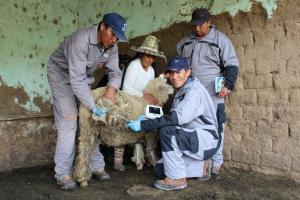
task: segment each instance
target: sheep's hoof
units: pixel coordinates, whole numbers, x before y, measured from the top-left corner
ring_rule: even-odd
[[[156,163],[157,157],[154,151],[151,151],[147,153],[146,152],[145,157],[147,165],[148,166],[154,166]]]
[[[142,170],[143,168],[143,163],[135,165],[137,166],[137,170]]]
[[[122,173],[126,172],[126,167],[122,164],[118,164],[120,165],[114,165],[113,168],[115,171]]]
[[[83,188],[88,186],[88,182],[86,181],[84,181],[80,183],[80,187],[82,187]]]

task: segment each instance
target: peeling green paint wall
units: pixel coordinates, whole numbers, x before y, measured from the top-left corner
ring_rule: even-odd
[[[51,53],[67,33],[71,32],[77,28],[77,5],[72,1],[63,1],[59,0],[43,1],[34,0],[18,1],[9,1],[1,0],[0,5],[1,9],[0,28],[0,86],[5,85],[16,88],[23,88],[29,97],[28,101],[24,103],[18,103],[22,101],[17,95],[14,99],[15,103],[20,105],[30,111],[35,112],[41,112],[40,108],[34,104],[34,97],[41,97],[45,101],[49,101],[51,96],[47,81],[46,69],[47,59]]]
[[[250,11],[254,0],[171,0],[128,0],[124,1],[98,0],[79,1],[63,0],[11,0],[13,1],[0,0],[1,17],[0,20],[0,88],[4,86],[23,90],[27,97],[25,101],[22,96],[15,95],[12,99],[18,105],[23,107],[30,112],[42,112],[41,108],[37,105],[36,100],[37,97],[44,102],[49,102],[51,98],[50,92],[47,80],[46,69],[47,61],[49,56],[62,40],[66,36],[80,27],[88,26],[99,21],[106,12],[118,12],[125,16],[128,22],[128,29],[127,34],[132,38],[150,33],[169,26],[175,23],[189,20],[192,10],[197,7],[203,7],[208,8],[214,15],[226,12],[233,16],[239,11],[246,12]],[[266,11],[269,18],[277,7],[277,0],[256,0]],[[2,104],[6,102],[0,102]]]
[[[233,17],[238,11],[245,12],[249,12],[252,6],[254,1],[261,4],[266,11],[268,18],[272,16],[273,12],[277,7],[277,0],[171,0],[136,0],[116,1],[104,0],[100,1],[90,0],[90,4],[83,1],[79,2],[80,13],[79,24],[83,26],[86,26],[96,21],[107,12],[118,12],[125,16],[128,21],[128,29],[127,33],[131,39],[132,38],[150,33],[158,30],[162,28],[166,28],[175,23],[178,23],[184,21],[189,21],[193,10],[198,7],[203,7],[208,9],[215,15],[227,12]],[[93,15],[88,15],[92,13],[96,13]]]

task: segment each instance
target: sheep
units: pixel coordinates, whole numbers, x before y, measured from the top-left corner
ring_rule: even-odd
[[[97,105],[108,110],[107,114],[102,117],[97,117],[91,114],[91,113],[85,106],[81,104],[79,110],[80,135],[75,163],[73,176],[76,181],[79,182],[81,187],[86,187],[92,175],[89,166],[89,156],[94,149],[95,145],[100,143],[117,148],[124,148],[124,145],[131,144],[136,144],[134,151],[134,155],[132,159],[136,164],[138,170],[142,169],[144,164],[143,149],[140,143],[141,141],[145,141],[145,151],[146,159],[150,165],[155,165],[155,151],[157,140],[157,136],[156,132],[140,133],[139,134],[131,132],[129,129],[125,128],[126,123],[130,120],[134,119],[143,114],[147,104],[146,100],[141,97],[135,96],[131,96],[120,90],[117,93],[117,99],[116,103],[112,105],[110,101],[102,97],[107,87],[102,87],[92,91],[93,97],[97,103]],[[144,92],[151,94],[158,99],[158,100],[162,106],[168,99],[169,95],[173,93],[173,87],[167,83],[166,79],[162,77],[158,77],[158,78],[151,80],[147,85]]]

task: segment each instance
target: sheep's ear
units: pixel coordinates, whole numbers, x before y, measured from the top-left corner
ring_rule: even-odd
[[[163,73],[159,75],[159,78],[163,81],[161,82],[167,83],[167,79],[164,73]]]
[[[158,76],[161,78],[165,78],[165,74],[163,73],[162,73]]]

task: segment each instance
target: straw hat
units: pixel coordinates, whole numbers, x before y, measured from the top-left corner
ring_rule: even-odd
[[[141,53],[152,55],[158,57],[164,58],[166,61],[166,57],[163,52],[159,50],[159,44],[160,40],[156,37],[151,35],[148,35],[144,40],[141,46],[137,47],[135,46],[131,47],[131,50]]]

